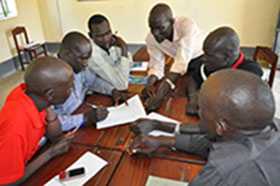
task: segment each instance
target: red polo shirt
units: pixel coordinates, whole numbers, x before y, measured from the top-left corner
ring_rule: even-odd
[[[45,123],[46,111],[39,112],[35,106],[34,102],[25,94],[26,84],[21,84],[12,91],[9,95],[0,113],[0,184],[5,184],[17,181],[19,179],[24,175],[25,164],[29,161],[36,151],[38,147],[39,141],[45,133]]]

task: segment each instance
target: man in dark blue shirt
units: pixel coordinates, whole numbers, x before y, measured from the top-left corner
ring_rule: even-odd
[[[141,120],[137,122],[132,126],[132,130],[137,134],[141,134],[134,141],[131,147],[132,153],[138,153],[151,154],[159,148],[174,148],[201,155],[208,159],[207,163],[200,173],[190,184],[192,186],[236,186],[234,185],[270,186],[279,185],[280,181],[279,173],[280,169],[280,140],[279,125],[274,122],[275,104],[273,96],[269,86],[258,77],[243,70],[236,70],[228,69],[213,73],[203,84],[199,93],[200,121],[199,125],[195,126],[189,125],[176,125],[153,120]],[[175,137],[152,137],[147,135],[150,131],[156,129],[171,132],[175,131]]]

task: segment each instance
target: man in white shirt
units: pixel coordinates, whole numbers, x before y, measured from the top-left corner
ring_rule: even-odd
[[[93,70],[96,74],[109,83],[118,90],[124,90],[128,88],[128,81],[130,65],[132,61],[128,57],[127,46],[125,42],[119,37],[113,34],[109,23],[108,19],[102,15],[98,14],[93,16],[88,20],[89,35],[92,40],[92,46],[93,48],[92,55],[89,61],[89,68]]]
[[[151,31],[146,38],[147,49],[150,57],[149,66],[149,73],[148,83],[142,93],[143,97],[149,98],[146,101],[147,110],[154,110],[158,108],[163,98],[167,95],[169,91],[175,88],[175,83],[178,78],[186,73],[190,61],[199,60],[199,57],[203,54],[202,47],[203,42],[206,36],[198,27],[197,24],[190,19],[184,17],[174,18],[171,10],[168,5],[160,3],[153,7],[149,15],[149,26]],[[164,75],[165,65],[165,54],[175,59],[168,73]],[[151,94],[154,85],[159,79],[163,79],[160,85],[156,95]]]

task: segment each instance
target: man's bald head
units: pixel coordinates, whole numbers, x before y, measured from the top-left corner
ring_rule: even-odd
[[[165,38],[166,39],[172,40],[173,32],[173,26],[174,20],[172,12],[170,8],[167,4],[160,3],[156,5],[155,5],[150,12],[149,17],[149,26],[153,35],[158,42],[162,42]]]
[[[72,87],[73,83],[73,72],[70,66],[61,60],[53,57],[43,57],[37,59],[31,64],[28,67],[26,71],[24,76],[24,80],[27,86],[27,92],[31,93],[40,97],[45,97],[47,93],[53,94],[56,90],[60,91],[60,89],[68,89]],[[61,95],[63,97],[58,96],[58,101],[59,103],[62,99],[66,99],[69,93],[69,90],[65,90],[65,94]],[[56,103],[56,95],[48,95],[54,97]]]
[[[62,39],[61,49],[67,49],[72,51],[76,51],[80,52],[82,48],[91,48],[90,41],[89,39],[85,37],[82,33],[78,32],[70,32],[64,36],[63,41]]]
[[[206,69],[210,72],[213,72],[221,69],[230,67],[239,57],[240,51],[240,43],[239,38],[237,34],[232,28],[228,27],[220,27],[209,34],[205,40],[203,46],[205,62]]]
[[[90,57],[92,53],[92,47],[89,39],[85,37],[82,33],[76,32],[71,32],[67,34],[63,38],[60,50],[58,54],[59,58],[60,58],[69,64],[73,69],[75,73],[78,73],[88,66],[88,62],[89,61],[87,61]]]
[[[172,19],[173,17],[172,11],[170,7],[166,4],[162,3],[158,3],[160,4],[155,5],[150,12],[149,17],[149,22],[152,21],[152,22],[158,18],[159,16],[163,16],[169,19]]]
[[[251,73],[241,70],[232,70],[228,69],[219,71],[210,76],[206,82],[202,86],[199,98],[199,103],[201,110],[201,114],[204,119],[210,115],[212,121],[219,123],[226,122],[227,125],[233,128],[241,130],[255,130],[262,129],[269,124],[271,124],[274,116],[275,106],[273,95],[268,85],[257,76]]]

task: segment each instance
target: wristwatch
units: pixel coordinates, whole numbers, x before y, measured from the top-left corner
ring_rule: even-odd
[[[165,80],[169,85],[172,91],[173,90],[176,88],[176,87],[174,83],[168,78],[165,78]]]

